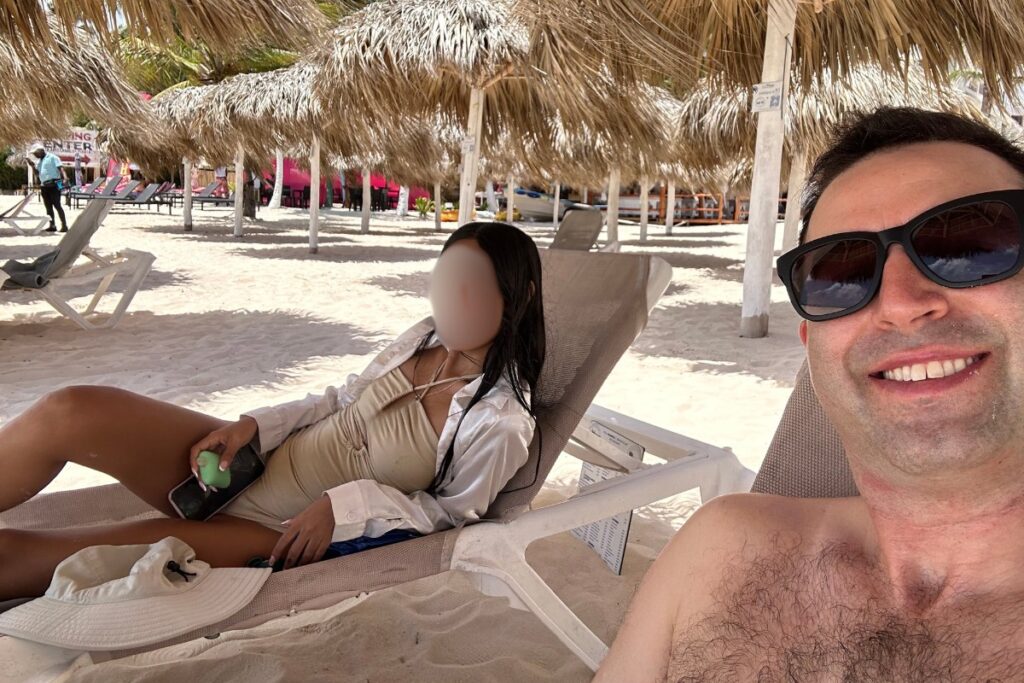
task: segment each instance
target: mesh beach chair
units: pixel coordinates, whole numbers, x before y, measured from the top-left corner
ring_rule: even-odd
[[[604,226],[604,217],[600,211],[591,209],[569,209],[565,213],[559,225],[550,247],[552,249],[588,251],[594,247]]]
[[[44,298],[58,311],[84,329],[112,328],[119,322],[150,269],[155,257],[150,253],[126,249],[109,256],[104,256],[89,248],[89,242],[109,212],[113,201],[109,199],[95,199],[81,212],[58,244],[56,249],[30,263],[8,262],[0,266],[0,291],[15,290],[33,292]],[[100,323],[89,319],[116,277],[123,274],[129,277],[124,290],[112,314]],[[81,313],[68,302],[72,297],[65,293],[67,287],[93,284],[97,286],[87,307]],[[88,263],[76,264],[83,255]]]
[[[464,571],[487,594],[508,596],[514,606],[530,609],[574,652],[594,669],[608,648],[557,596],[525,560],[526,545],[536,540],[699,486],[711,496],[724,480],[715,459],[690,447],[687,458],[662,466],[646,468],[561,503],[533,511],[528,509],[554,463],[581,424],[603,419],[601,415],[587,415],[588,408],[609,373],[646,324],[648,312],[669,284],[671,269],[663,260],[648,255],[585,253],[549,249],[543,253],[545,302],[549,353],[535,394],[539,407],[538,432],[531,446],[529,459],[491,506],[485,521],[273,574],[251,604],[230,618],[160,645],[215,635],[225,630],[250,627],[297,611],[326,607],[353,597],[452,570]],[[0,525],[15,528],[64,528],[159,515],[118,484],[40,496],[0,515]],[[137,649],[108,653],[93,653],[94,660],[137,654]],[[194,639],[187,647],[204,647],[215,641]],[[599,446],[590,453],[603,463]],[[709,476],[694,479],[696,469]],[[618,419],[609,411],[605,411],[609,420]],[[0,663],[4,650],[0,637]]]

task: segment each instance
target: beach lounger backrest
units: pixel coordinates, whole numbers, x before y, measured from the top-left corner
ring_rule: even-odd
[[[120,181],[120,177],[116,176],[111,176],[106,179],[107,181],[99,195],[100,196],[114,196]]]
[[[550,247],[552,249],[589,251],[597,241],[603,226],[604,219],[602,211],[591,209],[569,209],[565,213]]]
[[[798,374],[795,386],[769,449],[752,488],[753,492],[799,497],[838,497],[857,496],[858,492],[840,438],[818,401],[805,363]]]
[[[127,198],[130,193],[141,183],[134,180],[129,182],[113,197],[118,200]]]
[[[20,200],[0,214],[0,219],[12,219],[18,216],[25,208],[35,195],[35,192],[29,192]]]
[[[79,192],[86,193],[92,193],[96,191],[104,179],[102,178],[97,178],[92,182],[81,188]]]
[[[76,218],[57,246],[57,254],[44,275],[46,279],[58,278],[74,264],[83,252],[109,212],[113,202],[107,199],[97,199],[88,203],[86,207]]]
[[[212,182],[206,186],[203,190],[194,196],[194,198],[201,198],[210,197],[213,191],[218,188],[219,182]]]
[[[144,188],[130,203],[135,204],[144,204],[149,202],[160,188],[161,187],[159,183],[151,183]]]
[[[649,255],[589,253],[563,250],[542,251],[546,336],[546,358],[539,382],[533,393],[538,410],[538,428],[531,445],[529,458],[488,510],[488,517],[496,518],[525,509],[531,502],[606,378],[646,324],[649,274],[651,263]]]

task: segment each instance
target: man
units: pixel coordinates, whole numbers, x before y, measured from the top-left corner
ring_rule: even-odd
[[[779,271],[803,320],[800,329],[816,393],[842,440],[861,496],[842,499],[794,499],[748,493],[710,501],[687,522],[647,573],[599,676],[598,681],[1010,681],[1024,677],[1024,337],[1024,275],[1020,275],[1024,208],[1024,153],[988,128],[952,115],[888,108],[852,121],[816,163],[804,194],[803,245],[779,259]]]
[[[39,178],[41,189],[41,194],[49,220],[49,226],[45,231],[50,232],[56,232],[54,217],[54,209],[58,213],[61,223],[61,232],[67,232],[66,218],[61,202],[61,188],[58,181],[67,182],[66,173],[59,158],[54,153],[47,153],[44,147],[40,144],[35,144],[31,150],[28,159],[29,163],[32,163]]]

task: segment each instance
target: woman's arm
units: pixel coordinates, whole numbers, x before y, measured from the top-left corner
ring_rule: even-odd
[[[452,465],[452,478],[433,496],[422,491],[407,495],[392,487],[370,480],[359,480],[341,485],[325,492],[331,501],[336,526],[332,540],[339,541],[365,536],[378,537],[394,529],[405,529],[425,534],[481,518],[501,490],[528,458],[528,447],[533,435],[534,425],[532,418],[511,400],[496,415],[476,426],[473,431],[458,435],[456,457]],[[459,444],[467,444],[460,457],[458,450]]]

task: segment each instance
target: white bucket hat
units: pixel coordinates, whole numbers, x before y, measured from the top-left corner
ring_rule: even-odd
[[[45,152],[45,148],[41,143],[37,143],[32,146],[30,151],[31,153],[35,153],[37,151],[41,151]]]
[[[96,546],[83,549],[59,563],[45,595],[0,614],[0,633],[55,646],[87,650],[112,650],[149,645],[219,621],[237,612],[251,601],[270,575],[270,568],[211,568],[209,564],[195,559],[195,551],[179,539],[168,537],[152,545]]]

